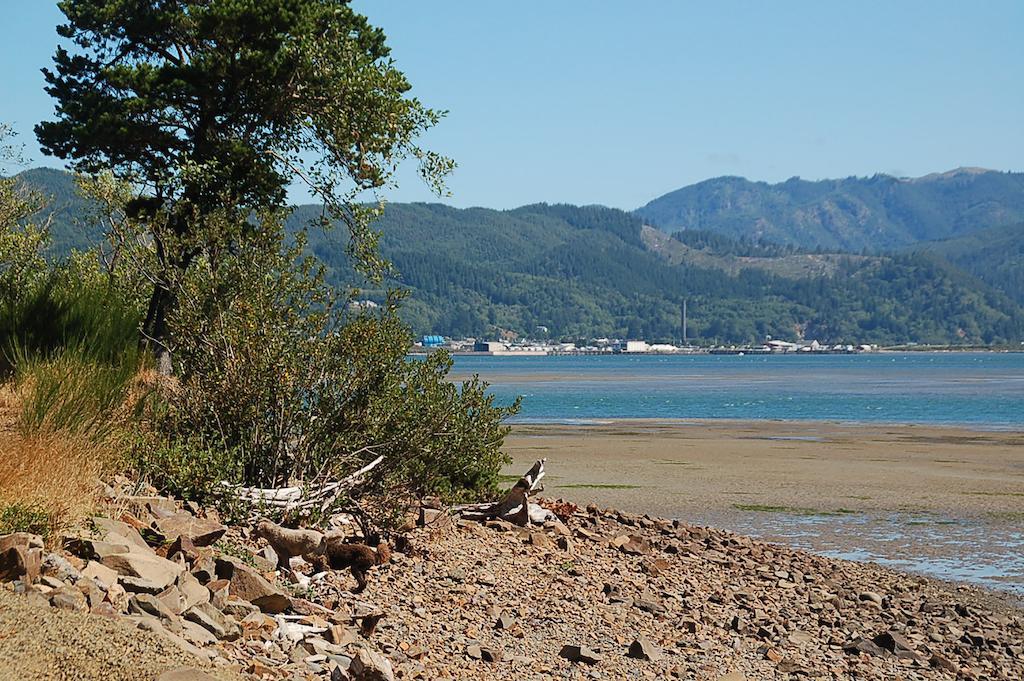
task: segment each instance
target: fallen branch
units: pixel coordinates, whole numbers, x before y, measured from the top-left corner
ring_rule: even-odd
[[[545,474],[544,467],[546,459],[540,459],[519,480],[501,501],[491,504],[480,504],[457,506],[454,510],[460,512],[464,519],[475,520],[502,519],[521,526],[526,526],[532,523],[541,523],[554,516],[550,512],[537,504],[530,503],[529,498],[530,493],[542,491],[543,487],[539,483]]]
[[[299,510],[319,506],[321,511],[325,511],[343,492],[353,488],[360,482],[361,478],[371,471],[385,459],[385,455],[380,455],[370,463],[342,479],[337,481],[326,482],[314,487],[295,486],[280,488],[239,487],[225,481],[220,482],[222,486],[229,490],[239,498],[253,505],[260,505],[287,510]]]

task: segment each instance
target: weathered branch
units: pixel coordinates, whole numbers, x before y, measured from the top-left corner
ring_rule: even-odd
[[[529,502],[530,493],[543,490],[539,483],[545,474],[544,467],[546,459],[540,459],[524,474],[503,499],[496,503],[488,504],[464,505],[454,509],[462,514],[463,518],[474,520],[502,519],[522,526],[546,521],[551,514],[540,506]]]

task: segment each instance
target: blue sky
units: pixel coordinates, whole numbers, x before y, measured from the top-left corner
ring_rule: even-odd
[[[393,0],[357,0],[354,6],[386,30],[396,60],[425,104],[451,112],[424,140],[427,146],[455,158],[460,167],[450,181],[452,205],[506,208],[537,201],[603,204],[632,209],[667,191],[714,176],[733,175],[774,182],[797,175],[809,179],[885,173],[914,176],[965,165],[1024,171],[1024,1],[924,2],[679,2],[576,0],[509,2]],[[38,69],[47,64],[57,40],[53,27],[61,17],[53,2],[19,0],[6,9],[0,32],[0,63],[3,69],[0,121],[13,123],[33,162],[60,165],[39,155],[30,128],[52,112]],[[389,201],[436,200],[409,169],[399,175],[400,188],[385,193]]]

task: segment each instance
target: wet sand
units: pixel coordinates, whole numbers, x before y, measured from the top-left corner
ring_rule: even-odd
[[[837,557],[875,561],[898,568],[1024,593],[1024,433],[979,431],[931,426],[854,425],[812,422],[732,421],[670,422],[636,420],[593,425],[518,425],[506,442],[514,463],[505,470],[511,476],[522,472],[537,458],[548,457],[545,495],[715,526],[782,542]]]

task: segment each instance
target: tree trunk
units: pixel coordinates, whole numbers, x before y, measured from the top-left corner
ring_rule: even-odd
[[[158,372],[164,376],[170,376],[172,372],[172,359],[170,351],[167,345],[167,315],[173,299],[171,291],[162,283],[158,282],[154,286],[149,303],[146,317],[142,331],[142,345],[152,351],[155,359]]]

